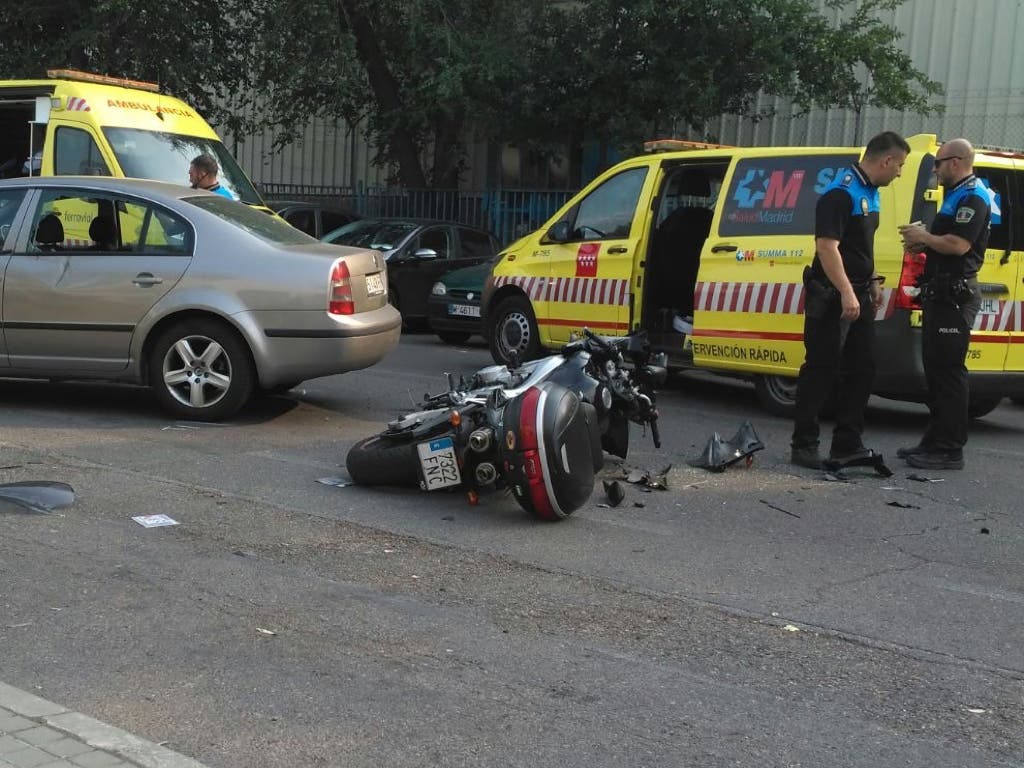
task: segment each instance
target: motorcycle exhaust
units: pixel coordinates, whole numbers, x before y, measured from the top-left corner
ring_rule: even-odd
[[[492,430],[488,429],[477,429],[472,432],[469,437],[469,446],[474,452],[483,453],[489,450],[492,444],[493,436]]]
[[[487,485],[494,482],[497,478],[498,474],[495,465],[489,462],[483,462],[478,464],[475,470],[475,478],[478,485]]]

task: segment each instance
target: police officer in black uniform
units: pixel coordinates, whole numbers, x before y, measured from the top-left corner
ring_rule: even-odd
[[[903,225],[900,229],[906,249],[927,254],[921,289],[921,301],[923,310],[922,353],[928,389],[929,422],[919,445],[901,449],[896,453],[912,466],[925,469],[962,469],[964,465],[962,450],[967,441],[969,386],[965,362],[974,320],[980,308],[977,274],[984,260],[990,230],[991,192],[973,173],[974,149],[967,140],[962,138],[943,143],[935,155],[935,174],[945,190],[943,203],[928,232],[919,224]]]
[[[880,280],[875,273],[873,243],[879,215],[879,189],[898,177],[911,147],[896,133],[886,131],[869,140],[862,160],[837,175],[818,200],[816,207],[815,257],[804,273],[804,330],[805,360],[799,372],[791,460],[795,465],[820,469],[818,414],[835,387],[838,374],[839,397],[829,459],[840,463],[873,454],[863,446],[864,410],[872,389],[874,374],[873,346],[874,334],[874,314],[881,302]]]

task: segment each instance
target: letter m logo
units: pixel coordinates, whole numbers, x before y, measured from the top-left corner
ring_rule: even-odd
[[[804,170],[794,170],[788,180],[785,179],[785,173],[779,169],[771,173],[767,188],[763,208],[795,208],[797,199],[801,188],[804,175]]]

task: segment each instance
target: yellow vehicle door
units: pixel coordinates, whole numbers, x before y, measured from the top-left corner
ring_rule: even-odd
[[[1021,206],[1024,201],[1024,160],[985,155],[984,164],[975,166],[975,173],[992,191],[992,224],[984,262],[978,274],[981,306],[972,331],[967,360],[968,369],[974,371],[1024,371],[1024,326],[1021,303],[1024,293],[1021,280],[1024,275],[1024,236]]]
[[[555,222],[541,241],[549,266],[546,284],[534,287],[531,297],[544,344],[558,344],[568,341],[571,333],[585,327],[602,334],[622,335],[629,331],[631,319],[631,281],[635,257],[645,250],[651,212],[650,205],[655,174],[648,163],[622,169],[599,181]]]
[[[694,304],[692,344],[693,361],[696,366],[786,377],[795,377],[803,360],[803,269],[814,257],[815,204],[821,193],[843,168],[847,168],[860,157],[857,149],[769,149],[744,151],[733,161],[701,255]]]

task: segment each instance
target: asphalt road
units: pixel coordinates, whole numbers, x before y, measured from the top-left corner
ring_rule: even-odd
[[[603,507],[599,488],[588,505],[560,524],[535,524],[507,497],[487,497],[471,508],[461,495],[325,486],[317,478],[343,477],[345,450],[427,392],[443,388],[442,371],[469,372],[490,362],[484,346],[445,347],[429,335],[412,335],[389,358],[365,372],[309,382],[286,396],[261,399],[242,418],[220,426],[167,422],[144,389],[78,384],[0,383],[0,482],[45,478],[72,483],[76,504],[52,515],[27,515],[0,508],[0,679],[218,767],[285,766],[1024,766],[1024,519],[1019,505],[1024,409],[1008,402],[973,425],[965,472],[930,473],[942,482],[920,482],[894,457],[892,479],[861,473],[842,484],[787,464],[789,423],[758,411],[750,385],[707,375],[674,379],[661,395],[663,449],[634,429],[628,462],[606,464],[606,477],[629,467],[657,470],[671,464],[669,490],[646,493],[631,485],[620,508]],[[715,430],[728,437],[748,418],[768,447],[752,463],[716,475],[686,465]],[[887,455],[916,440],[924,423],[922,406],[872,400],[867,439]],[[181,524],[145,530],[130,517],[166,513]]]

